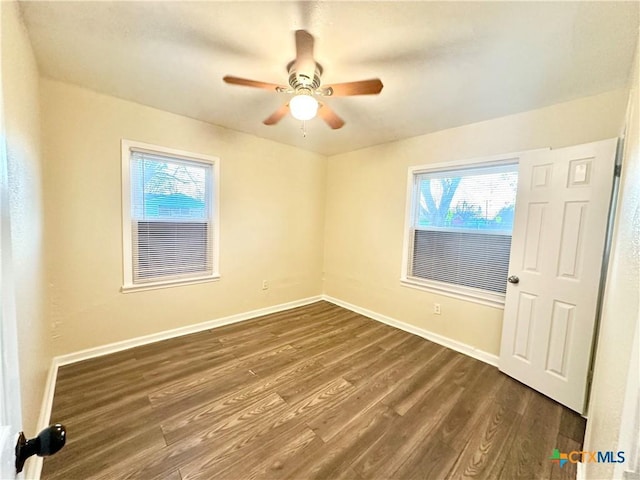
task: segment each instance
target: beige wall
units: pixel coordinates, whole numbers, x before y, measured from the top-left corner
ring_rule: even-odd
[[[633,342],[640,333],[640,124],[639,116],[640,102],[640,58],[637,53],[632,78],[632,86],[627,117],[626,134],[621,181],[603,309],[598,341],[585,441],[585,450],[624,450],[628,463],[631,455],[632,438],[634,434],[637,448],[638,432],[634,430],[632,414],[635,407],[636,415],[640,406],[636,403],[627,413],[628,417],[623,419],[623,410],[627,387],[631,390],[628,394],[634,394],[637,403],[639,380],[638,368],[640,364],[637,349],[632,356]],[[588,479],[621,478],[625,463],[618,466],[605,463],[600,464],[586,463],[585,468]]]
[[[407,180],[407,170],[409,166],[486,156],[543,147],[560,147],[589,142],[617,136],[623,119],[627,96],[626,91],[619,90],[544,108],[339,155],[328,158],[324,278],[324,291],[328,295],[469,345],[483,351],[498,355],[503,310],[400,286]],[[442,315],[432,314],[434,301],[440,303]]]
[[[48,271],[51,293],[55,355],[63,354],[322,294],[321,280],[326,158],[319,155],[54,81],[42,78],[42,128],[46,174],[45,183]],[[122,138],[221,157],[220,266],[221,280],[214,282],[123,294],[119,291],[122,283],[121,175],[120,142]],[[264,292],[261,288],[263,279],[269,280],[270,288]]]
[[[18,334],[18,348],[20,367],[23,427],[28,434],[35,433],[47,374],[52,354],[49,326],[46,317],[46,294],[43,225],[42,166],[40,147],[38,71],[28,38],[16,2],[2,2],[2,74],[10,196],[10,209],[15,287],[15,298]]]

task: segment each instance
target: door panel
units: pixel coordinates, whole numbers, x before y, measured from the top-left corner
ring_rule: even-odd
[[[507,288],[502,340],[499,366],[502,371],[578,412],[583,412],[594,328],[598,293],[613,179],[616,139],[572,147],[526,153],[520,159],[519,180],[509,273],[519,277],[519,283],[509,283]]]
[[[552,312],[550,338],[546,364],[546,371],[557,375],[563,378],[567,379],[567,356],[568,350],[567,346],[571,343],[571,333],[572,323],[575,306],[570,304],[558,301],[554,301]]]
[[[588,202],[570,202],[565,203],[564,218],[562,229],[560,250],[557,275],[561,277],[579,279],[579,272],[583,250],[581,247],[581,242],[584,231],[588,206]]]
[[[544,236],[548,204],[546,203],[531,203],[528,207],[529,211],[525,229],[525,241],[523,269],[530,272],[538,272],[540,261],[540,247],[541,241]]]
[[[531,362],[531,340],[532,338],[531,331],[537,297],[523,292],[519,297],[518,306],[518,312],[516,318],[517,324],[513,352],[513,354],[526,362]]]

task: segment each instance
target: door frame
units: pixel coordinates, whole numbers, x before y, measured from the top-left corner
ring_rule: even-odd
[[[612,243],[617,211],[617,203],[619,195],[623,152],[624,150],[624,137],[618,137],[614,165],[614,172],[613,183],[609,207],[609,212],[605,235],[605,240],[598,295],[596,306],[596,315],[594,325],[594,334],[592,343],[588,374],[583,417],[587,418],[589,410],[591,397],[591,389],[595,365],[604,301],[604,297],[606,286],[610,260]]]
[[[13,266],[10,211],[9,205],[8,156],[7,137],[5,123],[4,96],[2,73],[0,71],[0,357],[2,361],[0,365],[0,478],[17,478],[15,471],[15,449],[18,433],[22,428],[22,419],[16,311],[13,277]],[[0,23],[2,19],[2,8],[0,8]]]

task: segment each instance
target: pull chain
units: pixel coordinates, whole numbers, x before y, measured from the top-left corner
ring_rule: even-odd
[[[307,134],[306,127],[306,121],[303,120],[302,123],[301,130],[304,138],[306,138]]]

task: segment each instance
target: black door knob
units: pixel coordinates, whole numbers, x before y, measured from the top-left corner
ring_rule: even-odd
[[[512,275],[508,277],[507,281],[513,284],[517,284],[519,283],[519,279],[516,275]]]
[[[16,460],[15,464],[16,468],[16,473],[20,473],[23,469],[26,460],[33,455],[37,455],[42,457],[52,455],[59,451],[65,445],[66,439],[66,428],[60,424],[55,424],[46,428],[39,433],[37,437],[27,440],[23,432],[20,432],[17,444],[15,450]]]

